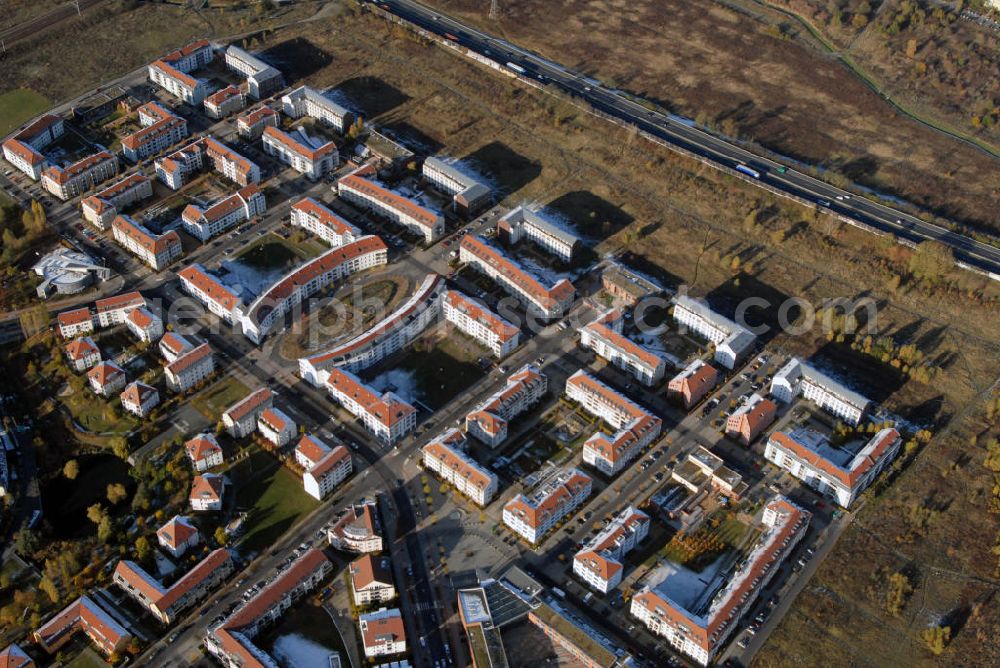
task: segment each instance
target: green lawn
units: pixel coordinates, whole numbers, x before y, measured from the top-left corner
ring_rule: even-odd
[[[475,362],[456,345],[450,341],[444,340],[428,351],[412,351],[396,368],[413,371],[422,401],[433,410],[440,408],[484,375]]]
[[[229,376],[202,391],[191,400],[192,406],[201,413],[211,420],[219,420],[223,412],[238,401],[250,394],[251,390],[243,383],[233,376]]]
[[[295,244],[274,234],[269,234],[255,241],[241,250],[234,258],[242,264],[258,270],[281,269],[290,269],[305,260],[317,255],[317,252],[309,252],[306,242]]]
[[[108,668],[109,664],[102,660],[92,648],[85,647],[73,660],[66,664],[66,668]]]
[[[250,509],[246,524],[246,534],[241,546],[244,553],[266,549],[301,518],[319,506],[319,502],[306,494],[302,488],[301,478],[295,475],[287,469],[279,466],[238,489],[237,506],[241,509]]]
[[[93,393],[88,387],[62,399],[64,405],[68,408],[74,419],[84,430],[96,434],[127,432],[139,424],[135,418],[115,408],[115,404],[119,401],[117,395],[106,401]]]
[[[24,89],[18,89],[0,95],[0,135],[6,135],[32,118],[46,111],[51,106],[49,100],[35,91]]]

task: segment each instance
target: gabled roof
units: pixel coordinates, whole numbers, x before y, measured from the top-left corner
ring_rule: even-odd
[[[31,658],[16,644],[13,644],[0,651],[0,668],[34,668],[35,664]]]
[[[182,354],[182,355],[166,366],[167,371],[176,375],[184,371],[212,355],[212,349],[207,343],[203,343],[195,348]]]
[[[223,417],[228,416],[233,422],[237,422],[269,401],[273,399],[273,393],[268,387],[263,387],[258,389],[239,401],[224,412]]]
[[[231,311],[236,307],[242,304],[241,298],[212,275],[207,272],[200,264],[192,264],[177,272],[180,278],[190,283],[204,294],[211,300],[227,311]]]
[[[57,321],[62,326],[68,326],[80,324],[88,321],[92,321],[92,315],[89,308],[85,307],[82,307],[62,312],[57,315]]]
[[[351,455],[347,448],[341,445],[338,445],[325,455],[309,469],[307,473],[317,480],[321,479],[330,472],[338,468],[346,462],[351,460]]]
[[[377,201],[388,208],[404,214],[426,229],[432,229],[441,219],[440,215],[374,182],[364,178],[355,172],[340,178],[337,186],[356,191]]]
[[[357,591],[364,589],[373,584],[389,586],[393,586],[393,582],[390,559],[385,556],[374,556],[370,554],[366,554],[349,564],[349,570],[353,588]]]
[[[296,447],[296,452],[314,464],[330,452],[330,447],[315,435],[305,434],[299,441]]]
[[[339,368],[335,368],[330,371],[326,384],[329,389],[342,393],[356,402],[368,413],[375,417],[382,424],[388,429],[411,414],[415,413],[416,409],[390,392],[379,395],[369,387],[360,382],[356,376]]]

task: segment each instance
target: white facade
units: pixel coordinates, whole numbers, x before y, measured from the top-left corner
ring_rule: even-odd
[[[496,475],[481,466],[462,450],[467,442],[458,429],[450,429],[422,448],[423,462],[426,468],[432,471],[462,494],[468,497],[481,506],[487,505],[497,493],[498,481]]]
[[[39,151],[58,139],[63,135],[65,131],[63,119],[57,115],[47,114],[33,121],[3,142],[3,150],[4,158],[13,166],[34,180],[38,180],[41,176],[43,170],[47,163],[47,159]]]
[[[648,534],[651,521],[647,514],[630,506],[613,518],[610,524],[588,542],[575,554],[572,571],[592,588],[605,595],[621,582],[624,572],[623,557],[635,548]]]
[[[303,488],[306,493],[318,500],[322,500],[341,484],[351,473],[353,469],[352,458],[349,451],[343,445],[338,445],[328,452],[317,462],[303,473]]]
[[[154,388],[138,381],[135,381],[126,387],[119,397],[124,410],[135,415],[140,418],[144,418],[148,416],[152,409],[160,403],[160,397],[158,391]]]
[[[366,657],[371,658],[382,656],[389,656],[406,652],[407,647],[404,624],[399,610],[382,608],[376,612],[360,615],[359,622],[363,645]]]
[[[214,358],[210,347],[206,343],[201,345],[179,356],[176,360],[165,367],[165,376],[167,387],[176,393],[184,392],[193,387],[198,383],[208,378],[214,371]]]
[[[185,442],[185,450],[195,472],[202,472],[220,465],[224,464],[224,454],[214,435],[206,432],[197,435]]]
[[[119,215],[113,220],[112,227],[114,239],[121,247],[138,258],[155,271],[159,271],[165,268],[183,254],[183,248],[178,234],[173,229],[157,236],[127,215]]]
[[[771,385],[771,393],[774,398],[785,403],[789,403],[800,394],[806,399],[813,402],[827,412],[851,425],[858,425],[870,406],[870,400],[839,382],[796,358],[791,358],[773,377]]]
[[[360,419],[367,430],[384,443],[393,445],[416,427],[416,409],[389,391],[380,395],[364,384],[353,374],[335,367],[327,377],[326,386],[331,398],[351,414]]]
[[[264,386],[255,391],[226,410],[222,416],[222,422],[229,435],[237,439],[244,438],[255,431],[259,415],[265,410],[273,406],[273,392]]]
[[[519,494],[504,506],[502,516],[503,522],[506,526],[532,544],[538,544],[544,535],[565,517],[586,501],[592,491],[592,479],[578,470],[572,469],[550,471],[526,494]]]
[[[444,295],[443,306],[445,319],[455,324],[460,330],[469,335],[491,350],[495,357],[504,358],[518,346],[520,332],[518,328],[491,311],[486,305],[456,290],[450,290]]]
[[[427,244],[432,243],[443,236],[445,229],[444,217],[439,213],[430,210],[364,177],[371,172],[367,167],[356,171],[338,180],[338,195],[343,199],[363,209],[370,209],[378,214],[424,238]]]
[[[673,318],[681,325],[690,329],[713,343],[716,347],[714,359],[728,369],[734,369],[738,363],[755,345],[756,337],[744,327],[714,312],[702,302],[682,295],[674,298]]]
[[[313,198],[307,197],[297,202],[291,207],[290,222],[292,226],[299,227],[320,238],[334,248],[351,243],[363,236],[362,232],[356,227]]]
[[[316,180],[337,167],[339,163],[339,152],[334,142],[325,142],[308,136],[301,128],[293,134],[284,131],[272,126],[266,126],[263,131],[262,138],[264,151],[269,155],[276,157],[312,180]]]
[[[509,422],[518,415],[528,410],[542,399],[548,388],[548,378],[535,367],[526,365],[510,376],[506,386],[489,397],[475,407],[466,417],[466,428],[468,434],[493,448],[498,447],[507,437]]]
[[[258,430],[262,436],[276,447],[280,448],[290,443],[297,433],[297,425],[288,415],[279,409],[271,407],[262,411],[257,420]]]
[[[643,385],[653,386],[664,378],[666,367],[666,361],[658,355],[625,337],[622,333],[624,317],[621,311],[613,310],[605,313],[587,325],[579,329],[580,337],[580,344],[629,374]]]
[[[53,166],[42,172],[42,185],[49,192],[64,201],[79,195],[116,175],[118,171],[118,162],[116,157],[106,151],[100,151],[64,168]]]
[[[168,111],[158,104],[151,101],[139,108],[138,112],[141,129],[122,139],[122,147],[125,157],[132,162],[137,162],[162,151],[179,142],[188,136],[187,120]]]
[[[571,261],[576,249],[581,243],[579,238],[544,216],[523,206],[519,206],[500,219],[497,225],[498,233],[502,239],[506,235],[508,243],[515,244],[523,238],[532,242],[544,250],[566,262]]]
[[[181,220],[186,230],[193,236],[204,242],[242,222],[264,214],[266,210],[266,200],[264,195],[255,184],[251,184],[221,200],[204,210],[193,204],[188,205],[182,213]]]
[[[141,307],[132,311],[126,319],[126,325],[133,335],[142,342],[148,344],[155,342],[164,334],[164,328],[162,320],[156,315],[151,312],[145,307]]]
[[[229,69],[245,75],[248,94],[255,99],[262,99],[284,86],[283,76],[280,71],[255,56],[236,46],[230,44],[225,51],[225,63]]]
[[[342,133],[353,123],[354,115],[351,111],[311,87],[302,86],[281,97],[282,110],[288,117],[295,118],[307,116],[318,120]]]
[[[88,379],[91,389],[98,395],[106,398],[123,389],[127,381],[126,375],[123,369],[112,361],[101,361],[88,371]]]

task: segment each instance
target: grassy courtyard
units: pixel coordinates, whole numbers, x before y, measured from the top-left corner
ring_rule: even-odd
[[[471,350],[463,345],[467,342],[451,338],[438,341],[433,347],[426,349],[425,341],[417,342],[412,353],[394,367],[412,372],[422,401],[433,410],[437,410],[482,377],[483,373],[475,361],[477,357],[475,348]]]
[[[46,111],[50,106],[50,102],[42,95],[32,90],[26,89],[17,89],[0,95],[0,135],[6,135],[32,118]]]
[[[263,550],[273,543],[299,520],[319,506],[319,502],[303,492],[301,479],[285,468],[276,465],[272,470],[256,478],[248,484],[240,487],[237,499],[237,508],[249,510],[246,534],[241,546],[245,552]]]
[[[209,419],[218,420],[226,409],[250,394],[250,388],[233,376],[229,376],[211,386],[192,399],[191,403],[193,407]]]
[[[243,248],[232,258],[249,267],[259,270],[290,269],[301,262],[317,255],[324,249],[318,242],[314,244],[307,239],[297,244],[290,239],[285,239],[271,232]]]

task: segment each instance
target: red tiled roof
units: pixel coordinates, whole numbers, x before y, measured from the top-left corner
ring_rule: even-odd
[[[212,348],[206,343],[204,343],[185,353],[166,366],[166,370],[174,374],[179,374],[190,367],[208,357],[212,355]]]
[[[126,318],[130,322],[140,328],[145,329],[151,326],[154,322],[154,316],[144,307],[140,307],[130,312]]]
[[[158,539],[166,543],[170,548],[175,549],[181,544],[187,542],[194,536],[198,534],[197,528],[190,524],[187,518],[177,515],[172,518],[169,522],[157,530]]]
[[[796,441],[785,433],[777,431],[770,435],[770,439],[776,441],[778,445],[792,452],[799,458],[836,479],[849,488],[853,488],[859,479],[873,466],[877,463],[883,454],[899,437],[898,431],[890,428],[882,430],[865,446],[866,448],[877,438],[879,439],[870,453],[858,462],[855,468],[848,470],[836,465],[815,451]]]
[[[398,610],[395,610],[395,615],[388,615],[380,616],[374,619],[369,619],[364,616],[360,619],[364,626],[362,633],[363,644],[367,647],[371,647],[379,645],[385,637],[391,637],[394,642],[405,642],[406,638],[404,623]]]
[[[223,452],[214,437],[210,434],[204,433],[194,437],[185,442],[185,449],[189,457],[195,462],[203,460],[216,453]]]
[[[177,334],[172,332],[168,332],[160,339],[160,345],[166,348],[176,356],[185,350],[193,348],[191,344]]]
[[[415,413],[416,409],[391,395],[379,395],[370,388],[360,382],[352,375],[338,368],[334,368],[330,372],[326,386],[344,394],[362,406],[366,412],[376,417],[385,427],[390,428],[410,414]]]
[[[146,302],[141,293],[137,291],[133,291],[98,300],[95,303],[95,309],[98,313],[131,307],[145,306]]]
[[[179,277],[189,282],[220,306],[227,311],[232,311],[241,301],[237,295],[212,276],[196,265],[190,265],[177,272]]]
[[[269,107],[264,106],[250,111],[238,118],[238,122],[242,122],[248,126],[252,126],[264,119],[266,117],[278,116],[277,112]]]
[[[100,351],[94,343],[86,338],[80,338],[69,342],[66,346],[66,352],[69,358],[74,361],[78,361],[84,359],[87,355]]]
[[[258,408],[273,397],[273,392],[268,388],[264,387],[255,391],[226,410],[223,415],[229,415],[230,419],[234,421],[238,421]]]
[[[296,452],[314,464],[316,463],[331,451],[329,447],[314,436],[306,434],[301,438],[296,447]]]
[[[161,119],[150,125],[142,128],[131,134],[123,138],[121,142],[124,147],[134,150],[175,127],[181,125],[186,125],[186,120],[172,114]]]
[[[0,651],[0,668],[35,668],[35,663],[17,644],[12,644]]]
[[[89,633],[91,628],[112,647],[116,646],[131,634],[87,596],[83,595],[65,608],[33,634],[45,644],[50,645],[58,641],[64,635],[78,629],[84,630]]]
[[[605,318],[600,318],[588,324],[583,328],[596,336],[606,340],[613,346],[638,359],[643,363],[654,368],[664,363],[661,358],[613,329],[610,325],[621,316],[621,311],[610,311],[610,315],[618,315],[609,320]]]
[[[472,235],[466,235],[461,242],[461,248],[467,250],[499,273],[546,308],[550,308],[572,297],[576,293],[573,286],[567,279],[561,279],[549,288],[544,287],[536,278],[507,258],[495,248],[479,238]]]
[[[4,148],[14,154],[19,156],[30,164],[35,165],[45,162],[45,157],[40,153],[29,145],[16,139],[7,139],[3,144]]]
[[[292,211],[300,211],[316,219],[324,226],[331,229],[337,233],[343,235],[348,233],[357,234],[357,229],[341,217],[329,209],[310,197],[305,197],[291,206]]]
[[[222,89],[207,97],[204,102],[211,105],[218,106],[228,100],[241,94],[240,88],[231,85]]]
[[[21,141],[29,141],[42,133],[63,119],[60,116],[52,114],[45,114],[30,123],[13,135],[14,139]]]
[[[490,483],[492,479],[482,468],[470,462],[467,457],[462,456],[451,447],[438,439],[422,447],[425,457],[429,455],[435,458],[445,467],[454,471],[480,489],[485,489]]]
[[[273,126],[267,126],[264,130],[264,135],[270,137],[275,140],[284,145],[291,151],[311,161],[314,161],[337,150],[337,146],[334,142],[330,141],[315,149],[297,140],[291,135]]]
[[[102,387],[108,384],[118,377],[124,375],[124,370],[112,361],[105,361],[97,364],[88,372],[88,379],[95,381]]]
[[[472,319],[486,326],[503,341],[509,340],[518,334],[519,330],[510,323],[491,311],[482,304],[456,290],[448,290],[445,295],[445,301],[454,308],[464,313]]]
[[[157,393],[156,389],[148,385],[138,381],[134,381],[127,386],[120,395],[120,398],[123,403],[130,403],[139,406],[155,393]]]
[[[328,472],[337,468],[343,464],[345,460],[349,461],[351,458],[350,452],[343,445],[338,445],[320,459],[308,472],[315,478],[319,479],[326,475]]]
[[[127,177],[96,193],[96,197],[109,200],[124,193],[125,192],[142,184],[151,180],[141,173],[135,173]]]
[[[62,312],[57,315],[57,320],[59,324],[68,326],[75,325],[92,320],[92,315],[88,307],[82,307],[75,309]]]
[[[206,474],[202,475],[195,475],[192,481],[192,485],[188,500],[202,500],[217,501],[221,500],[224,486],[224,480],[221,475],[211,474]]]
[[[339,179],[338,186],[357,191],[379,202],[387,207],[399,212],[413,219],[422,226],[428,229],[433,229],[440,219],[439,215],[392,191],[374,182],[364,178],[356,171]]]
[[[533,528],[539,527],[548,516],[554,514],[557,509],[570,501],[575,495],[579,489],[592,483],[591,478],[578,471],[574,471],[564,484],[557,486],[546,496],[541,499],[536,507],[524,495],[518,495],[505,505],[504,509],[519,513],[524,523]]]
[[[105,151],[101,151],[92,155],[88,156],[65,168],[52,167],[46,170],[43,175],[61,185],[65,185],[73,178],[103,163],[116,160],[111,154]]]
[[[166,251],[172,246],[181,244],[179,236],[175,230],[170,230],[159,236],[155,236],[124,215],[118,215],[113,221],[112,228],[119,231],[139,244],[146,250],[157,255]]]
[[[354,589],[361,590],[374,583],[386,584],[392,586],[393,582],[389,558],[384,556],[374,556],[370,554],[364,554],[350,564],[349,569]]]

